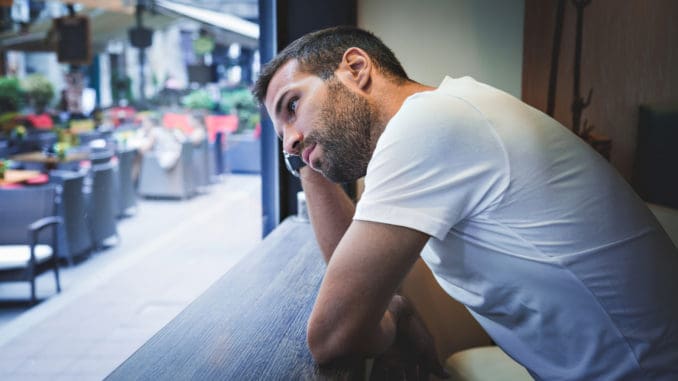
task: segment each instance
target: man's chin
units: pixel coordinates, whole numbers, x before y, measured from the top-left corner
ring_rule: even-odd
[[[365,175],[365,173],[339,173],[335,171],[331,171],[321,170],[322,175],[332,182],[341,184],[346,183],[353,182],[359,179]]]

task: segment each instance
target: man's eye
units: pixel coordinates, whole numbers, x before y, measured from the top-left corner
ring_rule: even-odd
[[[294,114],[296,111],[299,99],[295,97],[296,98],[292,98],[288,103],[287,107],[288,111],[290,114]]]

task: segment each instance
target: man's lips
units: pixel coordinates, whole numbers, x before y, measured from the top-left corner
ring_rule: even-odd
[[[311,146],[305,149],[304,150],[302,153],[302,159],[307,165],[311,165],[312,166],[310,162],[310,156],[314,149],[316,145],[317,144],[312,144]]]

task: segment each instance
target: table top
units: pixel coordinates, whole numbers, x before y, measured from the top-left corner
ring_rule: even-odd
[[[277,228],[254,250],[229,271],[108,376],[106,380],[152,380],[163,379],[190,380],[294,380],[317,379],[361,379],[365,373],[364,362],[357,362],[340,369],[320,369],[314,364],[306,343],[306,325],[325,270],[325,265],[310,224],[290,217]]]
[[[36,177],[41,175],[41,172],[32,170],[21,170],[7,169],[5,171],[4,178],[0,180],[0,185],[14,184],[21,183],[25,181],[30,180]]]
[[[38,151],[33,151],[35,152],[30,152],[18,154],[11,157],[11,160],[17,161],[30,162],[44,163],[49,164],[53,164],[66,162],[86,160],[88,158],[88,154],[84,152],[80,152],[68,153],[62,160],[56,156],[49,156],[42,152]]]

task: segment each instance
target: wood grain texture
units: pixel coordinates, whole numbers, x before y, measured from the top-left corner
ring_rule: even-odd
[[[358,362],[336,369],[319,369],[314,365],[306,344],[306,324],[325,270],[325,265],[309,224],[289,218],[276,229],[251,253],[216,282],[202,295],[108,376],[107,380],[293,380],[320,379],[353,379],[356,374],[363,374]]]

